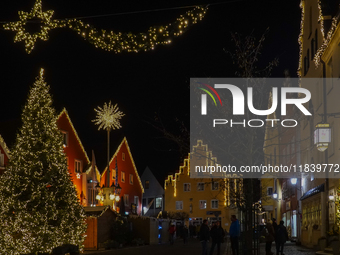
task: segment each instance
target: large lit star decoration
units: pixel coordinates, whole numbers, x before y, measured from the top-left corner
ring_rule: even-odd
[[[37,39],[39,38],[44,41],[48,41],[48,33],[51,29],[58,28],[62,28],[66,27],[75,31],[87,41],[92,44],[97,48],[116,53],[127,52],[136,52],[152,50],[158,45],[166,45],[171,43],[173,39],[185,33],[190,27],[203,19],[207,11],[207,7],[197,6],[187,12],[179,17],[173,22],[163,26],[152,26],[145,32],[136,34],[108,31],[101,29],[97,29],[93,26],[78,19],[57,19],[52,20],[54,10],[49,10],[45,12],[42,11],[42,0],[37,0],[30,13],[19,11],[19,16],[20,20],[15,22],[9,22],[3,25],[3,29],[17,32],[13,42],[25,41],[25,48],[27,53],[31,53],[34,48]],[[41,31],[32,34],[27,30],[27,23],[39,21],[41,25]]]
[[[7,23],[3,26],[5,30],[10,30],[16,32],[16,37],[15,35],[14,42],[25,41],[25,49],[28,54],[32,51],[38,38],[44,41],[48,41],[48,32],[52,29],[65,26],[66,25],[56,20],[51,20],[52,16],[54,12],[53,10],[49,10],[45,12],[42,11],[42,0],[36,0],[36,2],[30,13],[22,11],[18,11],[20,21],[12,22]],[[41,24],[41,30],[33,34],[29,33],[26,29],[27,22],[34,19],[40,20]]]
[[[103,129],[102,128],[106,130],[113,130],[121,128],[120,122],[121,118],[125,115],[123,112],[119,111],[119,109],[117,106],[117,104],[113,106],[110,100],[109,104],[104,103],[104,104],[103,108],[99,107],[97,109],[93,109],[96,111],[97,115],[95,120],[91,120],[96,123],[94,124],[99,125],[99,126],[98,130]]]

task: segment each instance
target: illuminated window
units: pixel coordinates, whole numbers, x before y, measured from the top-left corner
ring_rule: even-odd
[[[67,131],[63,131],[62,129],[61,133],[62,131],[63,139],[63,146],[66,147],[68,146],[68,132]]]
[[[204,191],[204,183],[197,183],[197,191]]]
[[[184,183],[184,191],[187,192],[191,191],[191,184],[189,183]]]
[[[176,201],[176,210],[183,210],[183,201]]]
[[[134,203],[136,206],[137,208],[139,204],[139,197],[138,196],[134,196]]]
[[[129,195],[128,194],[124,194],[124,205],[127,206],[129,205]]]
[[[125,161],[125,153],[122,153],[122,160]]]
[[[114,169],[110,170],[112,171],[112,179],[115,180],[116,178],[116,170]]]
[[[98,194],[98,192],[96,188],[90,187],[92,188],[88,188],[88,201],[89,205],[94,205],[98,204],[99,200],[96,199],[96,197]]]
[[[82,173],[82,162],[79,160],[75,160],[75,172],[78,173]]]
[[[125,172],[121,172],[121,182],[125,183]]]
[[[130,174],[129,177],[129,182],[132,186],[133,182],[133,174]]]
[[[216,199],[212,200],[211,201],[211,209],[218,209],[218,200]]]
[[[206,209],[207,205],[207,201],[205,200],[199,200],[199,208],[202,209]]]
[[[149,189],[149,180],[146,180],[145,183],[145,187],[143,188],[148,189]]]
[[[157,199],[156,197],[156,209],[162,208],[162,197],[158,197]]]

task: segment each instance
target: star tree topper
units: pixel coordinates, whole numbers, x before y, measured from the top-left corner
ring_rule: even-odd
[[[16,37],[15,35],[14,42],[25,41],[25,48],[27,53],[31,53],[34,48],[36,40],[39,38],[44,41],[48,41],[48,34],[49,30],[59,27],[65,26],[57,20],[51,20],[52,16],[54,12],[53,10],[49,10],[45,12],[42,11],[42,0],[36,0],[35,4],[30,13],[22,11],[18,11],[20,21],[12,22],[8,23],[4,25],[4,29],[9,30],[16,32]],[[37,19],[41,21],[41,30],[31,35],[25,28],[28,21],[33,19]]]

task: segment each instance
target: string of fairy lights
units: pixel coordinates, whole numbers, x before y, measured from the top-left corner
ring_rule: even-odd
[[[301,19],[300,28],[300,32],[298,40],[299,46],[299,59],[298,72],[297,72],[299,77],[301,77],[302,68],[303,50],[303,38],[304,16],[304,9],[305,11],[304,5],[304,1],[301,1],[300,5],[301,11]]]
[[[315,54],[313,61],[315,62],[316,68],[318,67],[320,63],[321,57],[328,45],[332,38],[338,24],[340,15],[339,14],[333,18],[331,26],[328,32],[326,38],[325,36],[323,37],[324,39],[322,44]],[[321,30],[323,31],[323,27]]]
[[[319,12],[318,21],[320,24],[320,30],[322,35],[323,41],[320,47],[317,49],[315,54],[313,60],[315,64],[315,68],[319,67],[321,61],[321,57],[328,46],[334,34],[339,23],[340,18],[340,14],[337,14],[334,18],[333,16],[331,26],[328,31],[326,35],[325,33],[324,24],[324,20],[322,12],[321,4],[320,0],[318,0],[318,8]],[[301,1],[300,5],[301,11],[301,21],[299,38],[298,40],[300,48],[298,74],[300,78],[301,76],[302,69],[303,49],[303,40],[304,26],[304,22],[305,10],[304,1]]]
[[[52,19],[54,10],[42,11],[42,0],[36,0],[35,4],[30,12],[19,11],[19,21],[11,22],[6,22],[3,26],[4,30],[9,30],[15,32],[14,42],[25,41],[25,50],[29,55],[34,49],[37,39],[45,41],[49,39],[48,33],[52,30],[58,28],[68,28],[75,31],[87,41],[92,44],[97,48],[116,53],[125,52],[136,52],[152,50],[158,45],[163,45],[170,44],[174,38],[183,34],[192,25],[203,19],[207,11],[207,7],[197,6],[180,16],[173,22],[167,25],[161,26],[153,26],[149,28],[147,32],[137,34],[116,32],[96,29],[95,27],[78,19]],[[41,26],[40,31],[32,34],[27,31],[27,22],[40,20]]]
[[[6,170],[0,179],[0,220],[2,224],[0,230],[0,254],[18,255],[23,254],[50,254],[54,248],[66,244],[71,244],[77,246],[82,250],[86,231],[86,217],[85,212],[78,199],[76,190],[69,175],[63,147],[63,138],[57,125],[56,114],[50,92],[50,86],[46,84],[42,68],[39,75],[30,90],[27,101],[22,111],[22,126],[18,133],[15,144],[12,149],[11,158]]]

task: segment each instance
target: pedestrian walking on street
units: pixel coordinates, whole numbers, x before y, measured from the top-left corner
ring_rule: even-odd
[[[199,237],[200,235],[200,241],[202,245],[202,255],[208,255],[208,243],[210,238],[209,231],[208,222],[205,218],[200,228]]]
[[[182,229],[182,236],[184,244],[186,244],[189,233],[188,229],[186,225],[184,225]]]
[[[169,236],[170,244],[173,245],[174,243],[174,236],[176,232],[176,228],[174,223],[171,223],[171,225],[168,231],[169,231]]]
[[[275,248],[277,246],[277,242],[276,237],[277,226],[278,226],[275,218],[272,218],[272,225],[274,230]]]
[[[217,255],[220,255],[220,250],[221,244],[224,240],[225,233],[222,227],[221,226],[220,222],[218,221],[215,226],[211,228],[210,235],[212,239],[212,243],[210,251],[210,255],[212,255],[214,252],[215,247],[217,244]]]
[[[239,246],[238,241],[240,234],[240,227],[238,219],[237,220],[236,215],[232,215],[231,218],[232,223],[231,223],[229,231],[230,238],[231,244],[232,254],[234,255],[238,255],[239,253]]]
[[[275,218],[272,218],[272,224],[274,231],[275,234],[277,227],[278,226]]]
[[[271,252],[272,243],[275,239],[275,236],[274,229],[271,223],[267,223],[266,227],[262,230],[261,235],[265,237],[266,245],[266,255],[272,255],[275,253]]]
[[[284,255],[283,252],[284,244],[287,240],[288,242],[288,233],[285,226],[283,225],[284,223],[284,221],[280,221],[280,223],[277,227],[277,229],[275,233],[276,245],[276,255]]]

